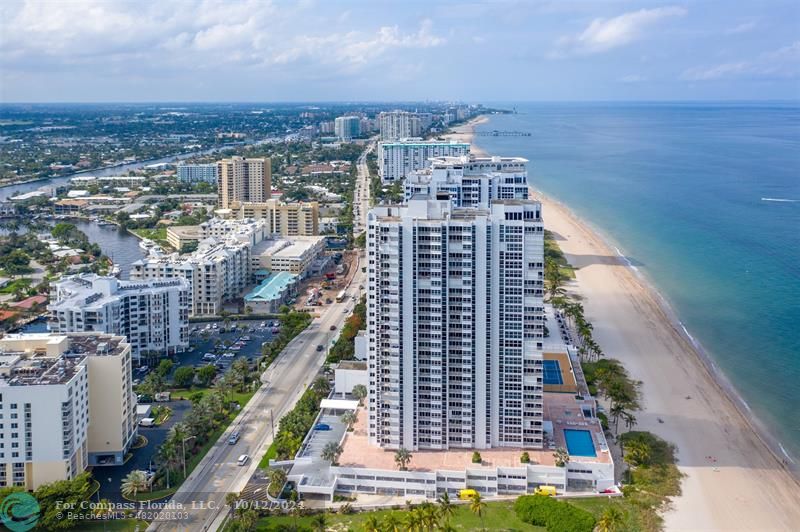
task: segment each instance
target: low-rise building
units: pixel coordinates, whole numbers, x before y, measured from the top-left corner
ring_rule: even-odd
[[[296,294],[297,283],[299,278],[297,275],[288,272],[283,271],[269,274],[263,281],[244,296],[245,306],[250,308],[254,313],[277,313],[282,305],[292,296]]]
[[[183,279],[171,279],[154,281],[122,281],[110,276],[105,277],[94,274],[83,274],[64,278],[52,284],[49,329],[56,333],[92,332],[118,334],[128,338],[134,357],[138,360],[147,353],[170,354],[184,351],[188,346],[188,319],[190,288],[189,282]]]
[[[4,420],[0,427],[3,445],[0,449],[0,487],[16,486],[32,490],[46,483],[74,478],[88,466],[121,465],[136,436],[136,401],[131,382],[131,349],[124,337],[92,333],[63,335],[59,334],[36,333],[8,335],[0,340],[0,410]]]
[[[265,269],[271,272],[288,272],[304,278],[312,262],[325,250],[325,237],[317,236],[299,236],[288,239],[270,239],[262,241],[253,248],[251,259],[251,269],[254,273],[257,269]]]

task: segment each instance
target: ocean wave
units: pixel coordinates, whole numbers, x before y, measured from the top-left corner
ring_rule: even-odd
[[[800,199],[775,198],[767,198],[763,197],[762,196],[761,201],[774,202],[778,202],[795,203],[800,202]]]

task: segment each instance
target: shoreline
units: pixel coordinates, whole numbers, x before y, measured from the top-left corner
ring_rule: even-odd
[[[785,463],[781,444],[752,413],[747,404],[701,344],[693,338],[666,299],[644,273],[630,263],[613,241],[561,203],[536,190],[534,195],[543,202],[546,227],[555,233],[559,244],[570,262],[576,267],[575,285],[584,303],[587,317],[595,326],[595,337],[610,357],[619,359],[635,379],[642,380],[642,411],[637,413],[639,430],[649,430],[677,445],[678,468],[686,475],[682,483],[683,494],[673,499],[671,508],[663,512],[666,529],[744,529],[777,530],[791,529],[800,519],[800,486],[797,463]],[[472,153],[485,156],[485,152],[474,144],[474,126],[489,120],[485,114],[457,127],[449,136],[472,144]]]

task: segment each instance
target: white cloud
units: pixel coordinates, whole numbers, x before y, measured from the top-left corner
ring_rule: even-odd
[[[756,78],[793,78],[800,77],[800,41],[796,41],[791,44],[772,51],[763,53],[753,59],[733,62],[728,62],[708,67],[694,67],[686,70],[681,74],[681,79],[692,81],[710,81],[731,78],[743,77]]]
[[[666,6],[650,9],[641,9],[637,11],[627,13],[611,18],[595,18],[580,34],[562,36],[556,43],[556,48],[550,53],[550,58],[556,58],[579,54],[591,54],[603,52],[629,44],[640,39],[644,34],[645,29],[666,18],[684,16],[687,11],[683,7],[675,6]]]
[[[631,74],[623,76],[619,80],[620,82],[625,83],[638,83],[642,82],[647,81],[647,78],[641,75],[637,74]]]
[[[191,70],[231,65],[260,67],[301,62],[309,71],[317,66],[339,65],[349,69],[362,68],[394,50],[431,48],[445,44],[446,39],[436,34],[431,20],[421,20],[416,30],[408,31],[396,25],[373,28],[361,23],[358,30],[341,32],[338,27],[348,22],[349,15],[345,12],[338,17],[338,26],[313,10],[319,8],[310,3],[277,6],[268,0],[221,1],[217,0],[161,0],[157,2],[107,2],[99,0],[76,0],[68,2],[43,2],[28,0],[13,7],[4,6],[0,12],[0,64],[25,69],[38,64],[95,66],[129,62],[134,58],[139,68]]]
[[[752,20],[737,25],[733,27],[727,29],[723,32],[728,35],[733,35],[738,34],[747,33],[755,29],[758,23],[754,20]]]

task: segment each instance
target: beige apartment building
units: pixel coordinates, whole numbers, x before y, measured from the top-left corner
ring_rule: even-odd
[[[224,209],[231,208],[234,202],[265,202],[271,197],[271,158],[244,158],[236,156],[228,159],[223,159],[217,162],[218,196],[218,207]]]
[[[10,334],[0,340],[0,411],[3,415],[0,431],[3,445],[0,449],[0,487],[15,486],[33,490],[46,483],[73,478],[90,466],[121,465],[136,436],[136,403],[131,380],[131,348],[124,337],[97,333],[54,334],[50,333]]]
[[[264,202],[247,202],[235,203],[232,208],[232,216],[239,219],[263,219],[268,221],[267,233],[285,236],[311,236],[319,234],[319,202],[301,202],[291,203],[281,202],[276,199],[271,199]]]

